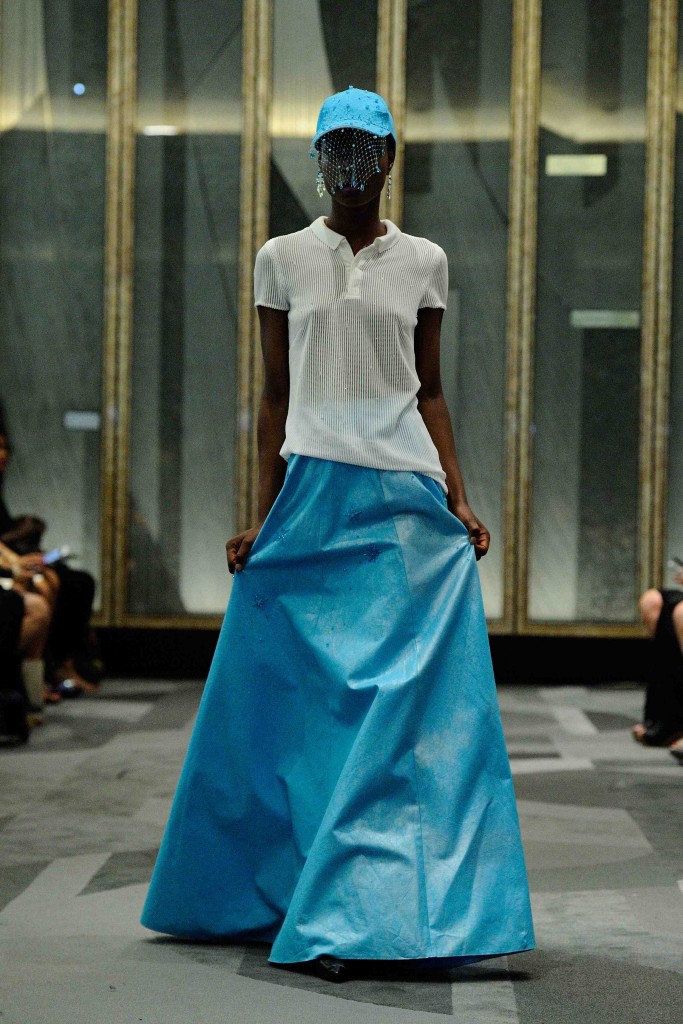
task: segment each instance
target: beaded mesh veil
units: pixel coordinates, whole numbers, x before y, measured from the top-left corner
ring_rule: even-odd
[[[333,195],[336,190],[349,187],[364,190],[366,183],[372,176],[380,171],[379,160],[386,151],[387,145],[387,136],[378,136],[361,129],[349,127],[342,127],[328,132],[321,137],[310,154],[312,159],[318,156],[316,149],[320,151],[322,171],[328,191]]]

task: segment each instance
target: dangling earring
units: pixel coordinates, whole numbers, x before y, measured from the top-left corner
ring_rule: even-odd
[[[387,177],[386,197],[388,201],[391,199],[392,185],[392,176],[390,172]]]
[[[319,169],[316,176],[316,181],[317,191],[320,198],[322,198],[326,190],[322,171],[323,170]]]

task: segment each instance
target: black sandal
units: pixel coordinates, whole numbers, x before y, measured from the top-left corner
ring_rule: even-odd
[[[318,976],[326,980],[336,983],[341,983],[350,979],[353,975],[350,962],[328,955],[324,955],[317,958],[315,962],[315,969]]]

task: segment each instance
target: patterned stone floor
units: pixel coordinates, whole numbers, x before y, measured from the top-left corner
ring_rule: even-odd
[[[678,1016],[683,988],[683,772],[666,751],[644,750],[631,741],[628,730],[641,711],[642,695],[637,685],[500,689],[499,696],[516,788],[532,891],[538,950],[439,975],[374,973],[342,986],[332,986],[307,975],[268,966],[266,946],[189,944],[153,935],[138,924],[139,913],[202,689],[196,682],[107,681],[99,694],[50,708],[27,748],[0,750],[0,941],[5,965],[0,982],[1,1024],[328,1024],[437,1024],[448,1019],[468,1024],[582,1024],[632,1021],[669,1022]]]

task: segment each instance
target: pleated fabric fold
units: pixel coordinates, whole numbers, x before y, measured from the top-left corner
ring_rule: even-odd
[[[258,939],[272,942],[272,963],[304,962],[326,953],[349,959],[395,959],[454,964],[534,948],[533,924],[513,786],[500,720],[476,558],[465,526],[449,511],[440,484],[423,474],[370,468],[292,454],[282,488],[233,587],[142,915],[142,923],[152,930],[193,939]]]

